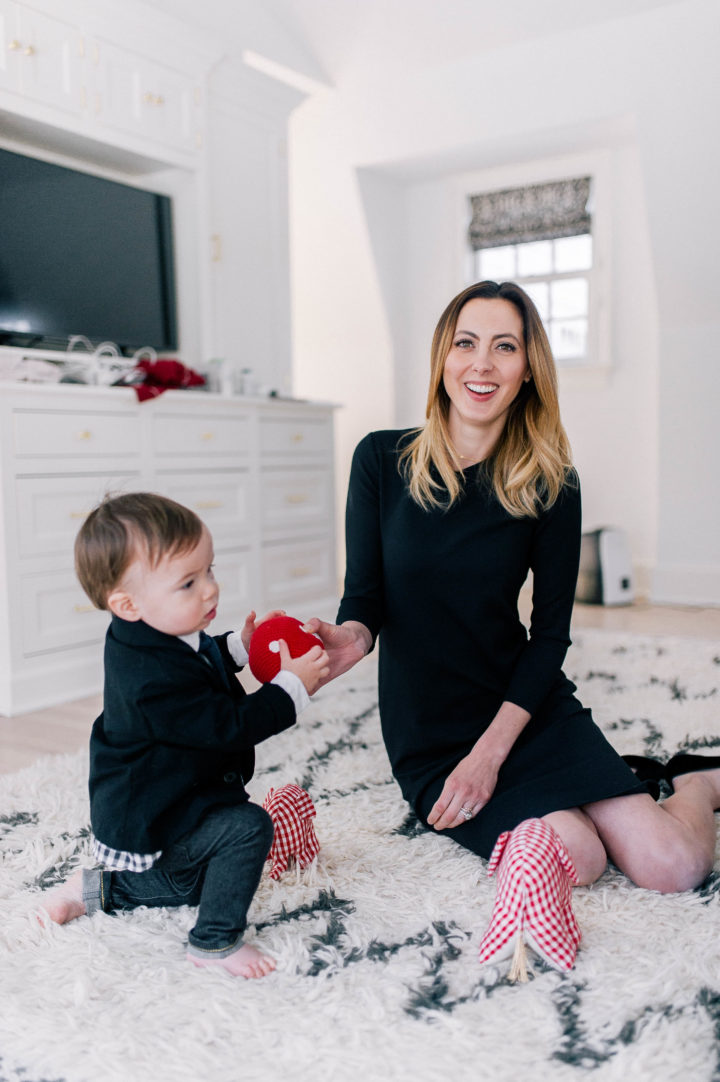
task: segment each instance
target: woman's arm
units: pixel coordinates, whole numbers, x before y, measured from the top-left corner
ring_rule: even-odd
[[[428,823],[439,830],[460,825],[468,818],[460,810],[465,809],[475,815],[488,803],[494,791],[499,771],[515,742],[529,721],[531,716],[526,710],[506,700],[501,706],[492,722],[478,740],[469,754],[458,765],[447,778],[440,796],[429,813]]]

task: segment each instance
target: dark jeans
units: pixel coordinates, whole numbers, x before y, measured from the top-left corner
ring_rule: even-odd
[[[273,825],[270,816],[258,805],[248,802],[238,805],[218,808],[208,812],[197,827],[169,847],[150,870],[143,872],[122,872],[99,869],[84,872],[83,897],[89,915],[98,910],[128,910],[143,905],[151,907],[198,905],[197,922],[188,935],[190,952],[199,955],[209,953],[222,958],[238,949],[247,923],[247,912],[258,885],[273,837]]]

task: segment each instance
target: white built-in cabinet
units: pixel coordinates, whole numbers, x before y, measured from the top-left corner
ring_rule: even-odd
[[[333,410],[328,406],[222,397],[201,392],[168,391],[157,399],[140,404],[132,390],[79,388],[67,385],[40,388],[5,384],[0,396],[0,455],[3,479],[0,542],[0,593],[5,600],[0,629],[0,714],[13,714],[100,690],[102,645],[108,617],[92,607],[73,574],[73,546],[76,533],[89,510],[106,494],[140,490],[161,492],[192,508],[207,523],[215,543],[215,572],[222,591],[215,631],[240,627],[250,608],[260,613],[279,606],[302,619],[331,613],[337,595],[333,503]]]
[[[72,542],[85,513],[107,491],[152,488],[195,508],[214,533],[222,600],[218,625],[237,624],[250,608],[282,607],[304,618],[321,608],[327,616],[337,591],[334,530],[332,408],[272,398],[246,398],[173,391],[140,406],[132,390],[0,383],[0,714],[18,713],[85,694],[100,688],[102,640],[107,618],[92,608],[74,578]],[[251,368],[256,386],[291,393],[286,134],[288,115],[303,95],[245,67],[223,39],[222,27],[214,36],[137,0],[0,0],[0,146],[53,160],[173,196],[182,362],[202,370],[212,358],[223,358],[229,368]]]

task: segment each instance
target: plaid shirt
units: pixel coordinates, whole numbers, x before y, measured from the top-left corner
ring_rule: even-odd
[[[115,850],[101,843],[97,838],[93,838],[92,851],[96,861],[109,870],[135,872],[143,872],[149,870],[162,855],[162,851],[149,854],[140,854]]]

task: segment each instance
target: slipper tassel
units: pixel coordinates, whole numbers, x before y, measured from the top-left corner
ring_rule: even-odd
[[[527,955],[528,946],[555,969],[569,970],[574,964],[581,936],[571,906],[572,887],[579,881],[569,854],[558,834],[542,819],[529,819],[500,836],[494,848],[488,867],[489,877],[498,872],[498,886],[490,923],[480,943],[479,958],[481,963],[501,961],[512,956],[508,980],[522,982],[528,980]]]

